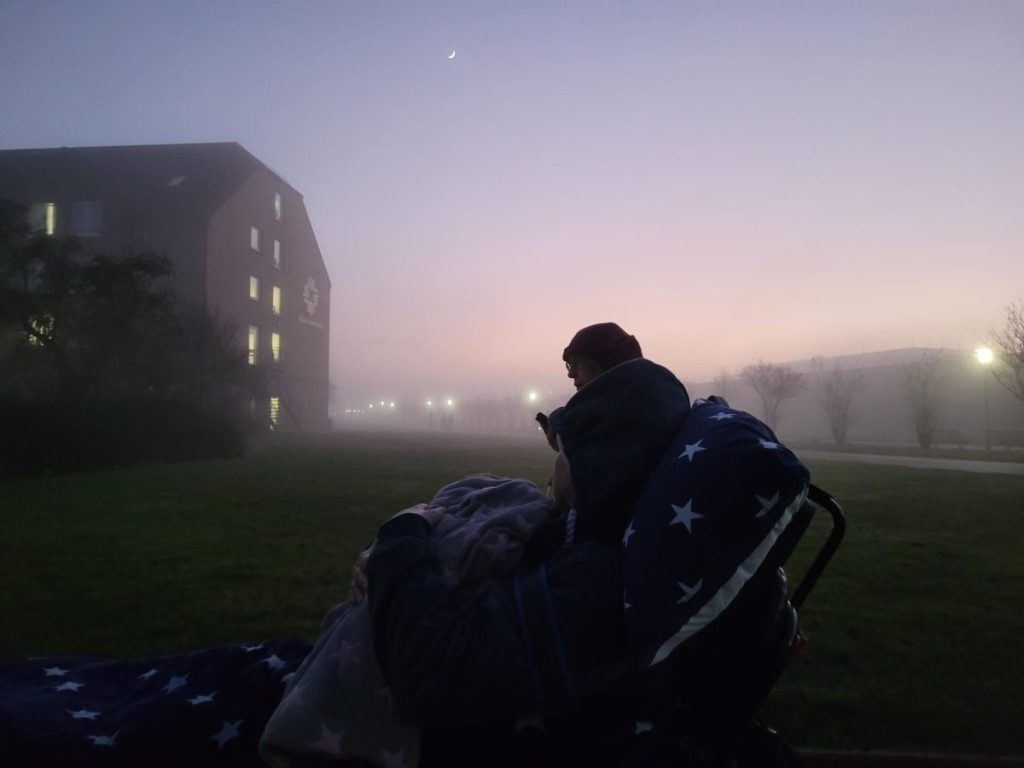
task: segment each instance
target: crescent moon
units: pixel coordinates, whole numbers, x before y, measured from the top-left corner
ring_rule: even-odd
[[[451,60],[455,59],[456,55],[456,51],[453,49],[449,55],[446,57],[450,60]]]

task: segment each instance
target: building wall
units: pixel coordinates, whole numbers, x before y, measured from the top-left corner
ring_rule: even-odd
[[[74,154],[57,150],[34,157],[20,157],[0,174],[0,197],[10,198],[28,207],[35,203],[56,203],[56,237],[79,236],[83,254],[104,253],[112,256],[149,251],[168,256],[173,267],[175,292],[183,302],[200,302],[204,300],[204,277],[205,221],[186,210],[176,210],[175,200],[167,198],[178,190],[159,189],[152,199],[140,199],[124,192],[124,180],[110,174],[94,162],[84,162]],[[72,207],[75,202],[99,202],[101,218],[98,236],[84,236],[71,230]]]
[[[268,365],[268,393],[281,399],[281,425],[306,431],[327,429],[330,284],[301,196],[262,167],[254,172],[210,218],[206,243],[206,294],[209,307],[237,324],[240,342],[246,343],[250,324],[259,328],[258,362]],[[281,334],[281,361],[276,364],[271,361],[271,333]],[[271,311],[272,287],[280,286],[282,303],[279,317]],[[260,251],[250,248],[250,232],[253,225],[260,230]],[[250,276],[259,279],[259,300],[250,299]],[[281,245],[281,268],[274,266],[273,247],[275,238]],[[282,197],[282,219],[275,219],[275,192]],[[260,409],[270,408],[266,402],[257,404]]]

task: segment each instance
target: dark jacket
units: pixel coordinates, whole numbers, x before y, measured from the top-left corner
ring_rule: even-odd
[[[626,672],[620,543],[640,491],[690,408],[685,388],[669,371],[644,359],[614,367],[584,387],[552,419],[570,463],[577,498],[576,544],[559,548],[560,534],[540,557],[535,550],[514,576],[500,579],[466,605],[443,585],[433,553],[428,524],[416,515],[403,515],[382,526],[368,568],[370,614],[376,655],[402,712],[423,727],[424,764],[492,765],[541,764],[617,765],[621,752],[635,747],[635,712],[615,688]],[[544,715],[546,729],[515,730],[516,720],[533,712]]]
[[[668,370],[646,359],[639,359],[623,363],[605,372],[580,389],[565,406],[552,412],[550,420],[568,460],[576,496],[575,506],[578,512],[575,534],[578,541],[595,541],[618,550],[638,498],[650,475],[677,433],[690,409],[689,397],[683,384]]]
[[[433,555],[429,524],[412,514],[398,517],[383,526],[368,564],[370,614],[376,656],[403,712],[423,726],[510,721],[527,712],[559,713],[577,698],[607,686],[617,676],[624,651],[619,555],[592,542],[560,549],[548,563],[524,567],[511,578],[502,579],[464,606],[443,583]]]

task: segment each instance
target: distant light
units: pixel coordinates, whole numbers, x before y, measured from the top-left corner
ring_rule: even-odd
[[[382,408],[385,404],[385,401],[381,400],[379,404]]]
[[[393,409],[395,406],[396,405],[394,401],[392,401],[389,403],[389,407]]]
[[[451,397],[446,400],[446,404],[449,408],[450,407],[454,406],[454,401]]]
[[[433,401],[429,399],[427,400],[426,401],[426,406],[429,408],[433,406]]]
[[[975,356],[978,362],[983,365],[990,365],[994,360],[994,353],[991,348],[985,346],[974,349]]]
[[[374,408],[374,404],[370,403],[372,404],[369,404],[369,408],[371,409]]]
[[[538,400],[539,394],[535,391],[530,391],[527,396],[530,402],[534,402]]]

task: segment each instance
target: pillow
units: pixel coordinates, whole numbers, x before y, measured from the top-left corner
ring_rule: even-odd
[[[778,442],[770,429],[751,415],[714,402],[696,401],[670,447],[648,479],[623,539],[623,572],[625,619],[631,657],[643,668],[661,663],[676,649],[721,616],[762,563],[805,499],[810,475],[793,453]]]

